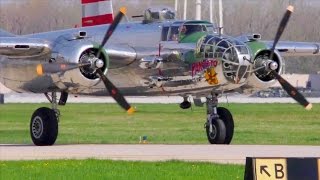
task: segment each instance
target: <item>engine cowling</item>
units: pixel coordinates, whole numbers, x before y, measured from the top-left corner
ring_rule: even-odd
[[[64,72],[63,75],[59,75],[59,80],[65,84],[69,84],[73,86],[76,85],[84,87],[91,87],[95,85],[100,82],[99,76],[95,72],[94,64],[99,57],[96,57],[99,47],[96,43],[88,39],[83,38],[81,39],[71,39],[62,35],[61,37],[57,38],[56,42],[56,46],[53,48],[53,52],[51,61],[62,62],[77,63],[82,64],[91,62],[92,66],[87,66],[72,70]],[[109,66],[109,59],[107,54],[104,48],[101,53],[99,58],[103,62],[101,64],[103,72],[106,74]]]
[[[269,87],[276,83],[276,82],[275,78],[271,75],[270,70],[270,68],[274,68],[277,73],[280,74],[282,73],[283,65],[283,59],[278,51],[275,51],[274,55],[272,59],[268,58],[270,57],[271,50],[267,49],[265,49],[255,53],[254,63],[253,64],[253,69],[254,71],[248,79],[248,81],[245,87],[246,90],[250,90],[252,92],[268,88]]]

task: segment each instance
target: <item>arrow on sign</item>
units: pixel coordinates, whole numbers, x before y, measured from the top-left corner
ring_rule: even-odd
[[[265,169],[269,166],[260,166],[260,174],[263,174],[264,171],[265,173],[266,174],[270,177],[271,176],[267,170]]]

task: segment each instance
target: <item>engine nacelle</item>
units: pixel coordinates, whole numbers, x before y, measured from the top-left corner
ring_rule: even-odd
[[[270,74],[270,70],[261,67],[265,67],[267,65],[264,63],[269,63],[276,62],[277,66],[278,67],[274,67],[276,72],[279,74],[283,73],[282,72],[283,66],[283,60],[279,52],[277,51],[274,52],[274,55],[272,60],[269,59],[271,51],[271,50],[267,49],[265,50],[259,51],[256,55],[254,61],[253,70],[255,70],[255,72],[248,78],[248,82],[247,83],[243,88],[245,88],[245,90],[250,92],[250,93],[264,89],[265,89],[273,85],[276,81],[274,77]],[[260,68],[258,71],[257,69],[260,67]]]
[[[81,64],[86,63],[94,63],[93,61],[97,59],[96,56],[98,52],[99,46],[91,40],[85,38],[75,39],[71,38],[68,36],[60,36],[56,41],[55,45],[53,48],[51,61],[62,62],[77,63]],[[61,74],[57,80],[65,84],[69,84],[76,87],[67,87],[71,89],[79,87],[91,87],[95,85],[101,81],[95,72],[95,68],[88,66],[85,67],[82,67],[78,69],[67,71]],[[103,61],[102,71],[106,74],[109,64],[109,59],[107,54],[104,48],[101,53],[99,58]],[[53,77],[54,81],[56,77],[54,75]]]

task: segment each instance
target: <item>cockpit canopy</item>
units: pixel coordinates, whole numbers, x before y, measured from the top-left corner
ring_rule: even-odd
[[[190,35],[193,35],[197,37],[195,37],[194,37],[196,41],[202,36],[205,34],[212,34],[217,33],[217,29],[215,25],[206,21],[175,21],[177,22],[169,23],[163,26],[162,33],[162,41],[180,41],[184,38]],[[196,36],[199,34],[199,37]]]
[[[150,23],[154,22],[167,21],[174,20],[176,16],[176,15],[175,11],[168,7],[153,7],[146,9],[144,13],[144,23]]]

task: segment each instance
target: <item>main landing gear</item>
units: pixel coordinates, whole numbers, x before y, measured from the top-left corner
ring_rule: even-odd
[[[62,91],[61,96],[58,104],[57,100],[57,96],[56,92],[52,92],[50,97],[46,92],[45,94],[52,106],[52,108],[42,107],[36,110],[33,114],[31,118],[30,127],[30,132],[31,138],[34,144],[38,146],[44,146],[53,145],[55,142],[57,138],[58,134],[58,125],[60,113],[58,109],[57,110],[57,105],[65,105],[68,95],[67,93],[63,92]]]
[[[207,104],[207,120],[204,126],[205,126],[207,136],[208,140],[211,144],[230,144],[231,141],[233,136],[234,130],[234,123],[233,118],[229,110],[225,108],[221,107],[217,107],[218,105],[218,94],[212,93],[210,97],[209,95],[207,98],[206,106]]]

